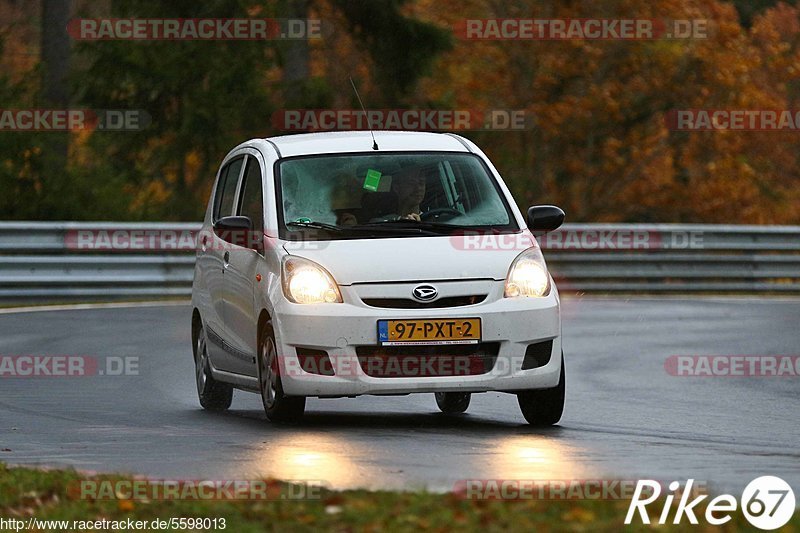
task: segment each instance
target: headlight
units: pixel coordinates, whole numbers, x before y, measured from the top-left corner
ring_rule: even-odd
[[[549,274],[539,247],[531,247],[520,254],[514,261],[511,266],[506,280],[504,297],[542,297],[548,295],[551,287]]]
[[[300,257],[286,256],[282,264],[282,283],[284,294],[291,302],[302,304],[329,303],[342,303],[342,297],[337,285],[332,276],[320,265],[312,261]]]

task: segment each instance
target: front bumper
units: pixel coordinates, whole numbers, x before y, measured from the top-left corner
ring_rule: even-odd
[[[458,307],[425,309],[387,309],[367,306],[357,297],[352,287],[341,286],[345,303],[310,305],[293,304],[282,298],[276,303],[273,318],[284,392],[288,395],[332,397],[371,394],[397,394],[427,392],[459,392],[514,391],[555,387],[559,381],[561,365],[561,337],[560,304],[556,288],[545,298],[502,298],[504,281],[491,282],[491,293],[483,303]],[[467,318],[480,317],[482,325],[482,342],[499,344],[497,357],[491,370],[485,373],[470,375],[391,377],[371,377],[362,369],[356,352],[357,346],[377,346],[377,321],[385,319]],[[302,371],[297,355],[297,347],[325,351],[329,356],[335,375],[320,375]],[[537,368],[522,370],[523,359],[528,345],[552,340],[552,352],[548,363]]]

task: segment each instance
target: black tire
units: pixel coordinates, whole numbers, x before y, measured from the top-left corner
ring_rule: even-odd
[[[195,376],[199,402],[204,409],[212,411],[223,411],[229,408],[232,402],[233,392],[232,386],[215,380],[211,374],[206,338],[203,326],[200,325],[196,333],[194,353],[195,365]]]
[[[561,372],[559,382],[557,386],[549,389],[540,389],[521,392],[517,394],[520,408],[525,419],[530,425],[540,427],[550,426],[559,422],[563,413],[565,398],[565,369],[563,355],[562,351]]]
[[[283,391],[274,332],[271,323],[267,322],[259,335],[258,356],[258,376],[262,402],[267,418],[273,422],[295,422],[302,418],[305,408],[306,398],[301,396],[286,396]]]
[[[446,414],[462,414],[468,409],[471,398],[471,393],[449,392],[437,392],[435,395],[437,405],[442,412]]]

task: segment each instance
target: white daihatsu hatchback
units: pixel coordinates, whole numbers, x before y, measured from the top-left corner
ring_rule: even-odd
[[[523,217],[494,166],[477,146],[460,135],[378,131],[373,142],[370,132],[304,134],[252,140],[233,149],[221,163],[198,242],[192,297],[192,331],[197,387],[202,407],[218,410],[230,407],[233,388],[260,393],[269,420],[290,421],[303,415],[306,398],[431,393],[444,413],[465,412],[473,392],[499,391],[516,394],[524,418],[533,425],[557,424],[563,411],[565,388],[559,297],[534,236],[558,228],[565,214],[554,206],[534,206]]]

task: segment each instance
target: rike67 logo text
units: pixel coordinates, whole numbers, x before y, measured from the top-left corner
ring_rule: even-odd
[[[741,510],[748,522],[758,529],[767,530],[774,530],[786,524],[794,514],[796,502],[793,490],[783,479],[773,476],[762,476],[750,482],[745,488],[741,497]],[[658,517],[657,524],[668,524],[675,497],[679,494],[679,500],[674,512],[672,524],[681,524],[684,517],[692,524],[699,524],[694,508],[709,496],[704,494],[689,500],[693,495],[693,479],[689,479],[683,488],[677,480],[668,485],[670,493],[664,499],[664,505]],[[638,480],[624,523],[630,525],[637,512],[642,523],[650,524],[651,516],[648,512],[648,505],[655,503],[661,495],[661,484],[653,480]],[[707,523],[713,525],[721,525],[731,520],[731,514],[736,512],[739,503],[733,495],[722,494],[709,501],[705,508],[704,518]]]

